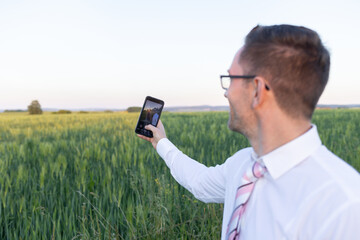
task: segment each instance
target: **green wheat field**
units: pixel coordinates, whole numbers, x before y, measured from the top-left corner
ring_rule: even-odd
[[[115,112],[117,113],[91,113],[85,114],[75,113],[63,115],[47,113],[35,116],[24,113],[0,113],[0,239],[220,239],[223,206],[219,204],[205,204],[197,200],[171,177],[166,165],[149,143],[138,138],[134,132],[139,113]],[[248,141],[242,136],[227,129],[228,112],[187,113],[172,113],[164,112],[161,118],[164,124],[168,138],[186,154],[208,166],[221,163],[241,148],[249,146]],[[360,172],[360,110],[317,110],[312,121],[317,125],[323,143],[332,151]]]

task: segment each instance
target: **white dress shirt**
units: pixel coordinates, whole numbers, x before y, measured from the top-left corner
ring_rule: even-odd
[[[304,134],[258,159],[263,162],[268,170],[263,177],[256,182],[255,187],[246,208],[242,221],[240,239],[246,240],[283,239],[312,239],[316,240],[325,239],[360,239],[360,176],[358,172],[323,146],[317,132],[317,127],[313,124],[311,129]],[[229,158],[223,164],[212,167],[207,167],[184,154],[175,147],[167,138],[160,140],[157,146],[157,152],[165,161],[175,179],[198,199],[204,202],[224,203],[224,207],[221,239],[225,239],[227,225],[233,211],[236,190],[247,167],[256,157],[253,148],[246,148],[239,151]]]

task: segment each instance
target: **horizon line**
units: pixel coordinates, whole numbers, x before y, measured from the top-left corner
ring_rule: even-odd
[[[50,107],[45,107],[41,110],[46,111],[68,110],[75,111],[104,111],[108,110],[115,111],[125,111],[130,107],[124,108],[119,108],[109,107],[111,108],[103,107],[78,107],[72,108]],[[229,106],[227,105],[201,105],[181,106],[177,105],[179,106],[168,106],[164,107],[164,110],[169,109],[175,110],[176,109],[184,109],[189,108],[187,109],[212,108],[214,109],[219,108],[229,108]],[[316,108],[360,108],[360,104],[318,104],[317,103]],[[0,109],[0,112],[9,111],[27,111],[27,108],[2,108],[4,109]],[[132,107],[140,107],[141,109],[141,106],[129,106]]]

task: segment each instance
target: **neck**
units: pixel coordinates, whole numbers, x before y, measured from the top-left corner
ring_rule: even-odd
[[[258,121],[255,133],[255,135],[249,139],[252,146],[255,152],[258,156],[262,156],[272,151],[296,138],[303,134],[311,128],[311,124],[310,120],[302,120],[294,119],[286,117],[280,117],[272,118],[268,117]]]

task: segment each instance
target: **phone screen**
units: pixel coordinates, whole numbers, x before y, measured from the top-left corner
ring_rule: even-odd
[[[148,96],[146,98],[139,117],[137,125],[135,131],[136,133],[149,137],[153,137],[153,133],[149,130],[146,130],[145,127],[146,125],[150,124],[154,126],[157,126],[164,105],[164,101]]]

